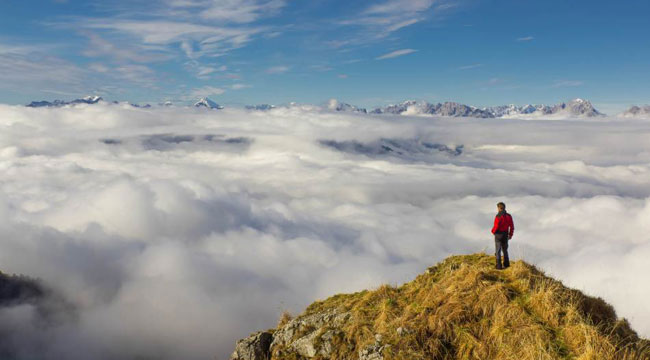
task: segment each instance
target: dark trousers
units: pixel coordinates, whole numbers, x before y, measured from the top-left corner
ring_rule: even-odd
[[[510,266],[509,262],[508,247],[508,234],[504,233],[496,232],[495,235],[495,247],[496,267],[499,269],[506,267],[506,268]],[[503,251],[503,267],[501,260],[501,254]]]

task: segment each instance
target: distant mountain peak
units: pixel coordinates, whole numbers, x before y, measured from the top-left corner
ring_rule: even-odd
[[[103,100],[102,97],[95,95],[89,95],[84,97],[80,100],[83,100],[89,103],[95,103],[99,101]]]
[[[650,119],[650,105],[645,105],[641,106],[632,106],[624,112],[618,115],[619,117],[630,118]]]
[[[468,117],[489,118],[496,117],[491,112],[471,106],[454,102],[448,102],[433,104],[424,101],[406,100],[399,104],[391,105],[381,108],[376,108],[370,112],[374,114],[382,114],[386,113],[393,114],[416,115],[432,115],[454,117]]]
[[[43,100],[44,101],[33,101],[25,106],[29,107],[59,107],[68,105],[85,104],[95,104],[103,100],[103,98],[99,96],[93,95],[89,95],[82,98],[80,98],[70,101],[59,100],[55,100],[51,102]]]
[[[342,102],[336,99],[330,99],[327,103],[326,108],[333,111],[356,112],[367,113],[367,110],[364,108],[362,108]]]
[[[197,101],[194,105],[196,107],[205,107],[211,109],[223,109],[224,107],[220,105],[206,97],[203,97]]]
[[[270,110],[276,108],[276,106],[275,105],[267,104],[257,104],[255,105],[247,105],[246,104],[245,109],[250,110],[265,111]]]

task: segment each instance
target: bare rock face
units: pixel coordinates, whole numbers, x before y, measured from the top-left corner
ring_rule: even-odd
[[[560,113],[565,112],[572,116],[589,117],[604,116],[595,109],[593,105],[589,101],[578,98],[572,100],[567,103],[563,103],[556,105],[551,109],[551,113]]]
[[[246,338],[237,341],[235,350],[230,357],[230,360],[268,360],[271,356],[269,351],[271,343],[273,339],[273,335],[268,332],[257,332]]]
[[[340,313],[335,310],[331,310],[323,313],[318,313],[294,319],[289,322],[274,333],[271,347],[274,358],[282,358],[284,352],[296,353],[301,356],[307,358],[312,358],[318,356],[325,358],[330,358],[334,349],[334,343],[337,337],[342,336],[342,332],[339,328],[350,318],[350,314],[346,312]]]
[[[350,314],[346,312],[339,312],[334,309],[300,317],[290,321],[272,333],[268,332],[257,332],[244,339],[239,340],[236,344],[236,348],[229,360],[255,360],[282,359],[290,355],[306,359],[315,358],[330,359],[336,350],[337,340],[342,339],[343,333],[340,327],[350,319]],[[374,360],[382,358],[368,357],[376,352],[376,349],[371,349],[362,359]]]

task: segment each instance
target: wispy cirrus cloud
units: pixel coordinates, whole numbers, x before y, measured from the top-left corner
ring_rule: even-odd
[[[192,23],[167,20],[127,20],[115,18],[105,19],[85,19],[75,25],[83,28],[108,31],[120,35],[130,36],[144,44],[163,45],[176,45],[180,47],[183,42],[187,42],[183,51],[188,54],[187,44],[194,42],[199,44],[197,52],[204,50],[216,50],[220,48],[227,49],[233,47],[239,47],[248,42],[252,36],[261,32],[263,28],[247,27],[222,27]]]
[[[553,88],[572,87],[576,87],[581,86],[585,83],[584,82],[579,80],[557,80],[550,86]]]
[[[82,34],[88,38],[88,46],[82,51],[82,55],[89,57],[100,57],[109,58],[115,61],[122,62],[133,62],[146,63],[158,61],[162,61],[170,59],[171,53],[166,49],[162,47],[155,48],[151,46],[139,46],[122,42],[118,45],[102,37],[95,33],[88,31],[82,31]]]
[[[401,29],[429,19],[434,15],[439,14],[454,7],[452,1],[418,0],[390,0],[371,5],[362,10],[354,16],[335,22],[335,24],[360,28],[358,31],[345,38],[326,41],[327,45],[334,48],[339,48],[351,46],[356,46],[368,43],[376,42],[389,36],[395,32]]]
[[[57,57],[38,53],[28,53],[0,52],[0,88],[12,90],[20,89],[23,91],[37,92],[49,88],[56,89],[67,92],[77,92],[83,89],[83,82],[89,75],[88,71],[81,67]]]
[[[209,96],[215,96],[224,94],[226,91],[225,89],[211,86],[202,86],[204,87],[195,88],[191,90],[187,95],[182,96],[182,100],[194,100],[202,97]]]
[[[434,4],[435,0],[389,0],[382,3],[372,5],[362,12],[364,15],[379,15],[381,16],[392,15],[400,13],[415,14],[429,9]]]
[[[213,78],[218,74],[224,72],[229,68],[225,65],[220,65],[212,64],[206,65],[194,60],[190,60],[184,64],[185,69],[189,72],[193,74],[197,79],[206,80]]]
[[[99,17],[80,17],[51,22],[46,25],[62,28],[74,29],[89,39],[87,47],[82,51],[82,55],[108,61],[119,63],[120,67],[129,67],[135,63],[145,64],[185,56],[189,61],[183,65],[186,70],[197,79],[206,80],[217,72],[225,70],[225,65],[214,66],[211,59],[224,56],[247,45],[256,38],[278,32],[271,26],[258,26],[254,23],[261,19],[277,15],[286,5],[286,0],[165,0],[159,3],[148,4],[146,8],[141,4],[126,5],[122,4],[106,4],[102,6],[107,16]]]
[[[81,96],[101,87],[114,89],[119,92],[120,87],[133,86],[151,89],[156,87],[157,77],[153,69],[145,64],[126,62],[111,63],[95,62],[82,66],[53,55],[40,52],[38,46],[30,47],[17,47],[0,45],[0,88],[9,90],[34,93],[45,92],[52,94],[60,94]]]
[[[505,80],[501,78],[492,78],[485,82],[486,85],[495,85],[503,83]]]
[[[531,41],[535,39],[533,36],[526,36],[524,37],[520,37],[516,39],[516,41],[521,42],[526,42]]]
[[[480,63],[474,63],[476,64],[472,64],[461,66],[460,66],[456,69],[461,70],[467,70],[479,68],[484,66],[484,64]]]
[[[238,83],[236,83],[230,86],[230,88],[234,90],[239,90],[249,88],[253,87],[251,86],[253,85]]]
[[[400,49],[402,50],[398,50],[387,53],[376,58],[376,60],[381,60],[393,58],[402,56],[416,52],[418,51],[414,49]]]
[[[277,14],[282,8],[286,6],[286,1],[282,0],[267,0],[263,1],[257,0],[168,0],[164,2],[169,6],[169,14],[176,16],[196,17],[197,13],[199,18],[207,20],[215,20],[228,23],[244,24],[253,22],[261,18],[271,16]]]
[[[333,70],[333,69],[330,65],[322,64],[316,64],[309,67],[312,69],[319,72],[324,72]]]
[[[275,66],[267,68],[265,71],[268,74],[278,74],[285,73],[290,70],[290,67],[282,65],[278,66]]]

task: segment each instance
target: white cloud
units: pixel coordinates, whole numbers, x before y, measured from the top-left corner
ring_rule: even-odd
[[[584,82],[579,80],[556,80],[551,86],[552,88],[571,87],[576,87],[581,86],[585,83]]]
[[[376,58],[376,60],[380,60],[398,57],[416,52],[418,50],[410,49],[400,49],[402,50],[398,50],[388,53],[387,53]]]
[[[234,83],[236,84],[231,85],[231,89],[235,90],[239,90],[252,87],[251,85],[239,83]]]
[[[491,78],[485,83],[488,85],[495,85],[503,83],[505,80],[501,78]]]
[[[371,6],[364,11],[365,14],[371,14],[392,15],[398,13],[415,13],[427,10],[434,4],[434,0],[390,0],[385,2]]]
[[[525,37],[521,37],[516,39],[517,41],[522,42],[526,42],[534,40],[534,37],[532,36],[527,36]]]
[[[141,39],[142,42],[148,44],[179,44],[190,41],[200,41],[201,44],[213,44],[222,42],[234,45],[240,45],[248,40],[252,34],[253,35],[261,31],[261,28],[247,28],[221,27],[184,22],[161,20],[144,21],[113,19],[88,19],[79,25],[89,29],[108,30],[133,36]]]
[[[317,64],[319,65],[314,65],[310,66],[310,68],[316,70],[314,71],[324,72],[333,70],[333,68],[331,66],[322,64]]]
[[[197,61],[191,60],[184,64],[185,69],[192,74],[197,78],[203,80],[207,80],[216,77],[217,73],[220,73],[225,71],[229,68],[225,65],[216,65],[216,64],[208,66],[204,65]]]
[[[266,73],[271,74],[279,74],[287,72],[290,68],[287,66],[279,65],[281,66],[276,66],[270,67],[266,69]]]
[[[36,347],[42,359],[129,358],[194,359],[227,358],[237,339],[257,330],[274,326],[283,309],[298,312],[311,302],[336,293],[405,282],[447,255],[491,250],[493,242],[489,233],[497,200],[506,202],[517,227],[511,247],[511,256],[533,262],[568,285],[605,299],[645,337],[650,336],[649,283],[638,280],[650,271],[647,259],[650,255],[650,164],[647,124],[616,119],[576,121],[449,119],[322,112],[317,108],[301,107],[279,108],[260,114],[242,110],[198,111],[181,108],[138,109],[123,105],[99,105],[52,109],[37,109],[0,105],[0,255],[1,271],[36,276],[53,286],[79,307],[78,321],[38,324],[29,308],[0,310],[0,331],[9,335],[26,355]],[[437,150],[431,145],[463,146],[460,156]],[[218,93],[224,89],[205,87],[200,91]],[[386,144],[400,151],[385,151]]]
[[[132,45],[123,43],[117,45],[91,32],[82,33],[89,38],[89,46],[81,53],[85,56],[90,57],[105,57],[122,62],[134,62],[145,63],[170,59],[170,54],[160,51],[164,49],[156,49],[159,51],[153,51],[154,49],[143,47],[136,47]]]
[[[425,21],[430,20],[446,12],[455,7],[453,3],[446,1],[422,0],[390,0],[371,5],[354,15],[335,22],[337,24],[348,26],[352,29],[347,37],[326,41],[327,46],[336,48],[356,46],[382,41],[400,29]]]
[[[211,86],[204,86],[202,87],[193,89],[186,95],[183,98],[187,100],[194,100],[203,97],[220,95],[226,92],[224,89]]]
[[[132,83],[137,84],[144,87],[154,87],[157,82],[154,71],[150,68],[144,65],[136,64],[124,64],[126,65],[121,65],[114,68],[112,73],[116,78],[128,81]]]
[[[99,63],[92,63],[88,65],[88,68],[93,71],[100,73],[106,73],[110,71],[110,68],[107,66],[103,64]]]
[[[83,84],[90,74],[83,68],[60,58],[39,52],[29,47],[0,47],[0,88],[12,91],[33,93],[48,89],[56,89],[63,92],[78,92],[83,88]]]
[[[282,8],[286,6],[286,1],[282,0],[183,0],[167,0],[166,3],[173,9],[170,13],[177,16],[182,15],[189,17],[196,16],[197,13],[199,17],[207,20],[216,21],[238,23],[244,24],[253,22],[263,17],[268,17],[277,14]]]
[[[133,9],[139,7],[138,3],[126,9],[121,5],[110,4],[106,5],[108,9],[112,9],[116,16],[101,18],[83,18],[72,21],[60,21],[50,25],[80,30],[89,37],[90,43],[84,54],[95,57],[102,56],[139,62],[147,62],[166,59],[180,51],[189,59],[197,60],[203,57],[215,57],[222,56],[233,50],[245,46],[257,36],[273,35],[279,32],[271,26],[255,26],[255,22],[262,18],[276,16],[287,3],[283,0],[167,0],[157,4],[149,4],[145,17],[138,17]]]
[[[458,70],[468,70],[483,67],[483,64],[479,63],[475,63],[475,64],[466,65],[458,67]]]

